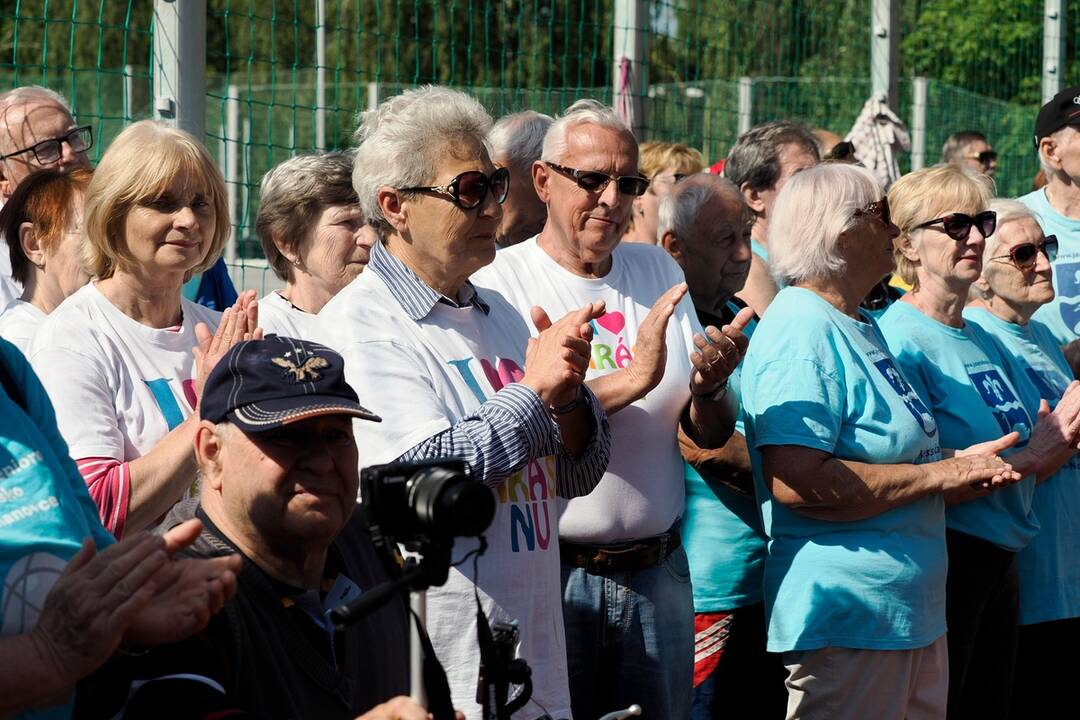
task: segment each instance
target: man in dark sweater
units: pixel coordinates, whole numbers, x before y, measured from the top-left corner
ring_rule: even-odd
[[[405,603],[395,599],[344,631],[333,628],[327,611],[388,580],[388,573],[363,524],[357,504],[358,454],[352,431],[352,420],[380,421],[359,404],[356,394],[344,381],[342,356],[314,343],[272,336],[239,344],[224,356],[206,382],[194,450],[202,474],[199,498],[175,505],[161,527],[165,529],[197,516],[206,528],[188,552],[201,558],[239,552],[244,558],[236,595],[201,636],[133,660],[134,675],[150,683],[134,683],[126,701],[125,717],[161,717],[162,708],[191,707],[191,711],[169,717],[246,716],[265,718],[351,718],[408,692],[408,630]],[[426,712],[404,697],[378,709],[379,718],[426,717]]]

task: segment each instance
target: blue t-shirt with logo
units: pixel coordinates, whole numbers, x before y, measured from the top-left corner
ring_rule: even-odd
[[[929,645],[944,634],[946,558],[943,500],[940,495],[928,496],[863,520],[844,522],[815,520],[776,503],[763,482],[760,449],[770,445],[795,445],[819,450],[844,460],[885,464],[934,462],[941,458],[937,427],[932,416],[898,370],[874,321],[864,314],[861,322],[843,314],[815,293],[797,286],[781,290],[758,326],[743,365],[741,389],[746,432],[764,526],[769,539],[764,586],[770,651],[812,650],[828,646],[869,649],[913,649]]]
[[[1020,399],[998,346],[986,332],[971,322],[960,328],[951,327],[926,315],[907,302],[901,301],[893,304],[880,320],[881,330],[904,375],[931,409],[940,429],[942,447],[960,450],[974,444],[996,439],[1014,430],[1020,432],[1021,440],[1006,455],[1024,446],[1030,437],[1033,421]],[[1015,552],[1026,546],[1040,528],[1032,507],[1035,479],[1028,476],[1018,483],[965,503],[950,506],[947,511],[947,526]]]
[[[1051,330],[1059,345],[1064,345],[1080,337],[1080,219],[1072,219],[1061,214],[1052,207],[1045,194],[1045,188],[1041,188],[1017,199],[1034,212],[1045,235],[1056,235],[1058,242],[1058,255],[1053,264],[1054,270],[1053,282],[1056,292],[1054,299],[1036,311],[1033,318],[1043,323]]]
[[[692,465],[685,463],[686,506],[682,521],[682,532],[689,562],[693,592],[695,612],[713,612],[728,611],[761,601],[766,542],[755,498],[736,492],[724,484],[704,477]],[[740,395],[741,364],[730,377],[728,393],[737,399]],[[747,337],[752,337],[757,323],[753,320],[743,331]],[[741,307],[729,302],[727,307],[731,315],[737,314]],[[741,412],[735,431],[745,434]]]
[[[1020,593],[1020,622],[1025,625],[1080,616],[1080,553],[1076,553],[1076,542],[1080,535],[1080,457],[1074,456],[1055,474],[1035,487],[1033,508],[1041,530],[1017,556]],[[1046,399],[1054,408],[1072,379],[1072,374],[1053,333],[1042,323],[1032,319],[1026,326],[1010,323],[981,308],[967,308],[964,313],[965,319],[980,326],[1008,349],[1003,355],[1029,415],[1037,416],[1040,399]]]
[[[36,623],[45,598],[67,563],[80,548],[84,538],[92,537],[99,549],[115,542],[100,523],[96,508],[57,428],[53,408],[39,381],[20,352],[7,340],[0,340],[0,357],[16,387],[21,391],[27,408],[26,412],[0,388],[0,584],[0,635],[9,636],[30,632]],[[23,712],[18,718],[67,718],[72,714],[71,701],[46,710]]]

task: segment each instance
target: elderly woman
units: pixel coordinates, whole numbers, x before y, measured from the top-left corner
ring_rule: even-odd
[[[1080,557],[1074,551],[1077,535],[1076,518],[1080,517],[1080,497],[1076,487],[1080,477],[1080,464],[1073,458],[1035,488],[1032,506],[1039,523],[1039,532],[1016,557],[1019,586],[1019,628],[1013,708],[1013,718],[1053,714],[1062,701],[1064,688],[1068,687],[1068,669],[1054,658],[1059,647],[1070,646],[1080,630]],[[981,277],[972,284],[964,319],[979,326],[1011,350],[1005,357],[1010,375],[1030,416],[1037,418],[1043,399],[1055,406],[1072,382],[1072,372],[1050,328],[1031,318],[1034,312],[1054,298],[1051,264],[1057,252],[1057,238],[1045,236],[1030,208],[1012,200],[993,200],[988,208],[997,214],[997,231],[986,240]]]
[[[872,319],[858,309],[861,298],[891,268],[894,227],[880,185],[866,169],[828,163],[794,175],[779,194],[769,228],[770,266],[785,285],[756,329],[741,375],[746,436],[769,545],[764,584],[769,651],[782,652],[788,671],[788,718],[937,718],[944,714],[946,699],[944,499],[971,498],[1019,478],[995,453],[1010,440],[955,453],[941,449],[936,421],[899,371]]]
[[[1036,479],[1053,475],[1070,456],[1077,430],[1080,389],[1073,388],[1046,422],[1026,408],[1006,358],[1012,350],[1000,347],[981,327],[965,322],[962,313],[971,286],[981,275],[986,238],[996,231],[996,212],[987,209],[993,181],[951,164],[913,172],[893,185],[888,196],[894,219],[902,232],[895,241],[897,272],[913,289],[889,308],[880,321],[883,334],[902,371],[936,418],[944,447],[958,447],[984,442],[1015,431],[1019,435],[1018,448],[1007,459],[1024,480],[989,496],[961,503],[951,502],[946,517],[949,560],[947,597],[950,717],[1006,717],[1008,710],[1017,632],[1017,575],[1015,557],[1040,530],[1032,505]]]
[[[27,352],[32,337],[43,320],[66,298],[86,283],[89,278],[81,265],[81,231],[83,211],[83,196],[93,172],[80,168],[69,172],[53,169],[42,170],[32,174],[21,183],[0,212],[0,237],[9,238],[12,275],[23,287],[22,296],[12,301],[0,316],[0,336],[16,345],[23,353]]]
[[[230,228],[223,179],[206,150],[189,134],[152,121],[141,121],[126,128],[106,151],[87,189],[85,201],[83,263],[93,280],[69,297],[42,324],[31,344],[28,356],[55,405],[59,427],[97,505],[106,528],[116,536],[151,525],[190,489],[197,478],[192,446],[198,418],[192,413],[201,394],[201,384],[219,355],[254,329],[255,309],[251,292],[223,315],[186,300],[180,292],[186,278],[214,264]],[[218,328],[212,339],[208,329]]]
[[[643,194],[634,198],[630,223],[623,238],[627,242],[656,244],[660,241],[657,235],[658,213],[660,201],[672,188],[676,182],[684,176],[701,172],[704,168],[704,159],[697,150],[680,143],[643,142],[639,150],[639,172],[651,181]]]
[[[383,423],[356,423],[356,438],[365,464],[428,459],[450,455],[465,457],[474,475],[496,492],[498,508],[476,576],[480,604],[489,622],[518,619],[521,632],[520,652],[533,668],[533,698],[555,716],[569,715],[565,645],[560,604],[556,495],[567,498],[591,492],[607,465],[610,437],[604,413],[582,381],[589,361],[590,321],[604,311],[601,303],[578,309],[552,324],[539,308],[533,320],[545,330],[531,341],[528,326],[499,293],[473,286],[470,276],[495,258],[495,234],[508,188],[509,170],[494,167],[484,141],[492,121],[476,99],[447,88],[425,87],[397,96],[362,116],[353,179],[364,215],[380,234],[365,271],[322,309],[315,323],[315,339],[340,351],[346,360],[346,376]],[[476,701],[479,659],[475,613],[462,610],[475,604],[471,567],[452,570],[447,584],[428,593],[428,629],[439,658],[446,667],[455,706],[471,717],[481,714]],[[477,544],[458,540],[454,552],[462,555]]]
[[[259,301],[259,320],[264,332],[299,338],[307,338],[316,313],[363,270],[376,237],[374,230],[365,224],[352,183],[352,155],[334,152],[298,156],[282,162],[262,178],[256,228],[267,259],[277,276],[287,284],[283,290],[271,292]]]

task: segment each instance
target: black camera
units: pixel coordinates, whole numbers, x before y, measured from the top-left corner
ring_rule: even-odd
[[[367,467],[361,472],[361,493],[367,525],[407,546],[426,541],[451,539],[457,536],[478,536],[488,527],[494,517],[496,505],[492,490],[470,477],[464,460],[449,458],[426,461],[394,463]]]

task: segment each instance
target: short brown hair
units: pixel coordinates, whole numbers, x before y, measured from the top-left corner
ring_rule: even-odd
[[[24,285],[31,279],[31,262],[25,253],[20,240],[20,230],[23,223],[31,223],[44,251],[51,252],[59,242],[71,218],[76,195],[85,193],[93,173],[90,169],[78,168],[66,173],[54,167],[33,172],[22,181],[0,211],[0,237],[6,238],[9,247],[13,279]]]
[[[204,272],[216,262],[231,231],[226,188],[222,175],[204,146],[189,133],[153,120],[143,120],[130,125],[118,135],[103,155],[86,192],[84,219],[85,234],[84,263],[86,270],[95,278],[110,278],[118,268],[128,269],[136,262],[123,242],[122,229],[127,213],[140,202],[159,197],[178,175],[185,172],[205,189],[213,207],[216,221],[214,235],[205,256],[189,274]]]

